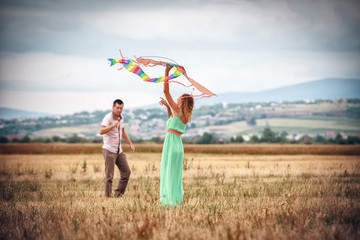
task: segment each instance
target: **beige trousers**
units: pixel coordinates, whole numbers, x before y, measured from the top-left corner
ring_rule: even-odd
[[[116,195],[123,195],[127,186],[131,171],[129,167],[125,153],[121,152],[122,153],[113,153],[105,149],[102,149],[103,156],[105,161],[105,195],[109,197],[112,195],[112,185],[114,174],[114,169],[115,165],[116,165],[120,172],[120,177],[118,185],[116,189],[115,190]]]

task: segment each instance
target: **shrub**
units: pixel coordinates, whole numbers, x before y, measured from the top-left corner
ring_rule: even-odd
[[[0,143],[9,143],[9,139],[5,136],[0,136]]]

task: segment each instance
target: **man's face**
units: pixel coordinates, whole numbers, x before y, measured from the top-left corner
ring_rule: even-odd
[[[121,104],[121,105],[117,103],[115,103],[115,105],[113,107],[113,113],[118,116],[120,116],[123,110],[124,104]]]

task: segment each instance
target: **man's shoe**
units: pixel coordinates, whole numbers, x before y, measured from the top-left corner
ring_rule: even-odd
[[[123,194],[119,192],[115,192],[114,197],[122,197]]]

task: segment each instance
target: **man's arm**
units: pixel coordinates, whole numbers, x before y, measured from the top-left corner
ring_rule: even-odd
[[[102,125],[100,128],[100,132],[99,130],[100,135],[106,134],[107,133],[111,130],[116,127],[118,127],[119,122],[114,122],[114,123],[108,126],[107,127]]]
[[[134,152],[135,151],[135,147],[128,136],[125,130],[125,128],[123,128],[122,131],[122,136],[125,141],[130,145],[131,152]]]

